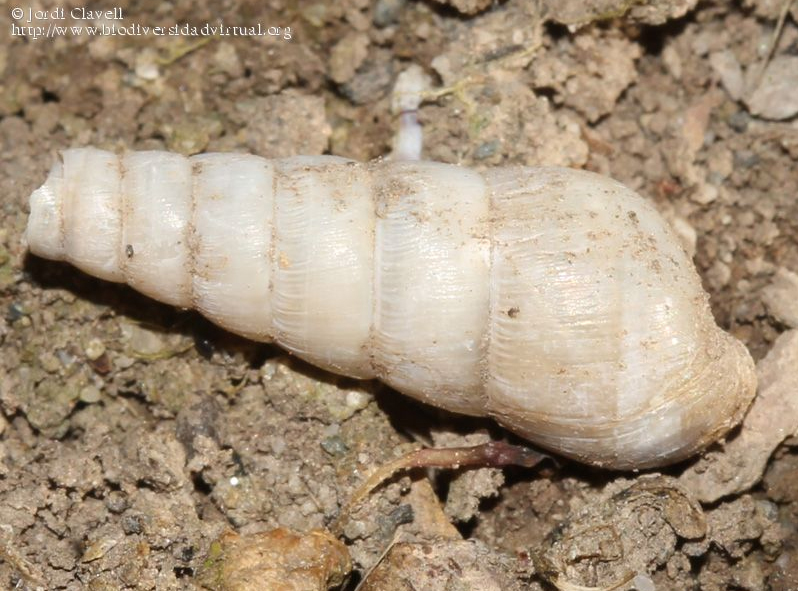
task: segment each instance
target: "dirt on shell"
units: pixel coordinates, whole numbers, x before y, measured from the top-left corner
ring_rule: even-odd
[[[0,574],[2,589],[260,589],[246,574],[269,572],[272,589],[321,589],[343,583],[343,589],[437,589],[457,580],[460,589],[652,589],[783,591],[798,589],[798,438],[798,405],[794,400],[798,313],[798,68],[789,66],[798,46],[798,3],[779,0],[528,2],[381,0],[229,2],[98,2],[90,6],[47,0],[4,5],[0,19]],[[607,473],[553,460],[536,469],[411,471],[382,486],[340,521],[350,495],[373,470],[422,443],[455,446],[510,436],[488,421],[453,416],[415,403],[376,383],[359,383],[320,372],[272,348],[232,336],[197,315],[150,301],[126,287],[95,280],[67,265],[27,256],[22,240],[29,198],[63,148],[91,145],[111,150],[244,151],[271,157],[328,153],[365,161],[388,155],[399,119],[391,110],[392,84],[410,64],[420,65],[435,82],[417,113],[424,131],[424,158],[479,168],[511,164],[572,166],[611,175],[649,198],[671,223],[702,274],[718,324],[744,342],[760,364],[760,381],[767,386],[755,422],[740,428],[745,445],[716,446],[706,458],[645,475]],[[297,550],[324,558],[296,575]],[[780,432],[759,437],[777,417]],[[745,465],[745,484],[734,480]]]

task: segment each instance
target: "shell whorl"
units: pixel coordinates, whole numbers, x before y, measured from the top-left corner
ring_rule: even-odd
[[[579,460],[615,468],[648,467],[683,459],[723,434],[740,419],[755,391],[754,365],[744,346],[715,326],[695,268],[662,218],[650,204],[619,183],[592,173],[558,168],[503,168],[481,173],[450,165],[422,162],[362,164],[336,157],[299,157],[271,161],[250,155],[208,154],[188,158],[163,152],[129,152],[122,155],[88,148],[65,151],[43,186],[33,192],[26,239],[33,254],[68,261],[92,275],[129,284],[149,296],[177,306],[192,307],[229,330],[257,340],[272,341],[324,369],[359,378],[377,377],[402,392],[451,411],[492,417],[529,440]]]

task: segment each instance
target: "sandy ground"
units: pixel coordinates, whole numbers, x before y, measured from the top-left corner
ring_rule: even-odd
[[[367,161],[388,154],[398,121],[389,108],[395,77],[413,63],[425,68],[436,90],[418,111],[425,131],[425,158],[480,168],[517,163],[583,167],[616,177],[655,202],[694,255],[719,324],[745,342],[758,361],[768,354],[777,338],[798,325],[798,104],[798,8],[777,0],[632,2],[346,0],[341,2],[225,1],[209,9],[189,2],[100,2],[86,9],[122,10],[123,20],[99,20],[108,27],[161,26],[165,34],[40,36],[13,26],[92,25],[66,4],[29,0],[29,4],[0,2],[0,411],[0,588],[21,589],[264,589],[323,589],[343,582],[344,589],[609,589],[798,590],[798,458],[795,437],[771,450],[798,427],[788,400],[778,414],[786,425],[772,445],[738,444],[732,464],[724,454],[645,475],[606,473],[563,461],[529,469],[435,472],[396,477],[349,516],[338,539],[328,533],[351,493],[373,469],[421,443],[455,446],[509,436],[493,424],[425,408],[381,386],[339,379],[285,357],[278,349],[234,337],[194,314],[152,302],[129,289],[90,278],[68,266],[26,256],[21,242],[30,192],[41,183],[60,149],[88,144],[109,149],[166,149],[191,154],[207,151],[248,151],[268,157],[329,153]],[[753,449],[762,464],[744,487],[719,488],[701,475],[748,464]],[[223,24],[281,28],[266,36],[202,35],[201,27]],[[781,357],[762,370],[775,393],[796,368]],[[65,18],[26,22],[29,8],[56,16],[62,7]],[[170,25],[196,26],[198,36],[168,35]],[[760,423],[771,426],[775,411],[764,409]],[[781,13],[785,26],[771,51]]]

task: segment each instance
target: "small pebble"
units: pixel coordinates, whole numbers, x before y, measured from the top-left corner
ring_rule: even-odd
[[[762,299],[770,315],[784,325],[793,328],[798,327],[798,274],[784,268],[780,268],[769,286],[765,287],[762,293]]]
[[[488,158],[495,154],[499,147],[499,142],[495,140],[486,142],[477,147],[474,153],[474,159],[480,160]]]
[[[104,343],[100,339],[96,338],[92,338],[86,344],[84,348],[85,355],[89,360],[94,361],[96,360],[104,354],[106,350]]]
[[[272,452],[275,456],[279,456],[284,451],[286,447],[286,443],[284,438],[280,437],[275,437],[270,440],[270,444]]]
[[[400,11],[405,7],[406,0],[377,0],[373,12],[373,21],[376,26],[382,28],[398,22]]]
[[[656,591],[655,585],[652,579],[646,575],[639,574],[634,577],[632,582],[636,591]]]
[[[79,399],[83,402],[91,404],[99,402],[102,396],[101,391],[96,387],[92,385],[89,385],[83,388],[82,388],[79,394]]]
[[[736,168],[751,168],[757,165],[760,161],[760,157],[755,153],[749,150],[739,150],[734,153],[734,163]]]
[[[346,454],[348,448],[342,438],[338,435],[334,435],[321,441],[321,448],[330,455],[334,457],[340,457]]]
[[[166,347],[164,341],[157,333],[143,328],[138,325],[125,323],[121,325],[122,333],[128,342],[127,345],[130,351],[138,355],[156,355],[162,352]]]
[[[690,196],[691,200],[699,204],[704,205],[708,204],[716,200],[718,196],[718,188],[710,183],[703,183],[696,188],[696,189]]]
[[[742,133],[746,131],[750,122],[751,118],[749,114],[743,111],[737,111],[728,118],[728,122],[729,126],[737,132]]]
[[[71,367],[76,361],[76,357],[69,350],[65,349],[56,349],[55,354],[61,364],[66,368]]]
[[[121,491],[110,491],[105,500],[105,506],[111,513],[120,514],[124,512],[129,506],[127,495]]]
[[[160,76],[160,71],[157,62],[157,56],[153,50],[146,50],[138,54],[135,61],[135,72],[138,77],[144,80],[151,81],[158,79]]]
[[[136,515],[125,515],[122,519],[122,528],[125,534],[129,535],[142,533],[143,529],[143,525],[140,516]]]
[[[9,305],[7,309],[7,318],[10,322],[14,322],[26,316],[27,315],[24,307],[21,303],[14,302]]]
[[[742,97],[744,90],[744,80],[742,68],[739,62],[733,52],[728,50],[711,53],[709,63],[720,79],[722,84],[733,100],[737,101]]]
[[[39,364],[46,372],[51,373],[55,373],[59,371],[62,367],[62,365],[56,356],[52,353],[48,351],[43,351],[39,356]]]
[[[351,390],[346,392],[346,405],[354,411],[361,410],[367,406],[371,399],[371,395],[359,390]]]
[[[798,114],[798,92],[794,89],[798,88],[798,56],[782,55],[776,57],[770,62],[757,86],[745,97],[745,101],[751,113],[764,119],[777,120],[789,119]]]

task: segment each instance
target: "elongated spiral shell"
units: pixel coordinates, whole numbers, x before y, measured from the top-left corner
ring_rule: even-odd
[[[743,345],[715,325],[695,268],[662,218],[650,204],[619,183],[592,173],[560,168],[502,168],[480,173],[462,167],[430,162],[388,162],[365,164],[328,156],[268,160],[251,155],[207,154],[189,158],[165,152],[128,152],[123,155],[89,148],[65,151],[42,187],[32,193],[26,240],[32,254],[66,261],[99,278],[125,283],[162,302],[195,309],[228,330],[259,341],[273,341],[316,366],[355,378],[379,378],[399,391],[447,410],[495,418],[502,425],[543,447],[579,460],[612,468],[650,467],[684,459],[718,438],[740,420],[755,392],[753,361]]]

